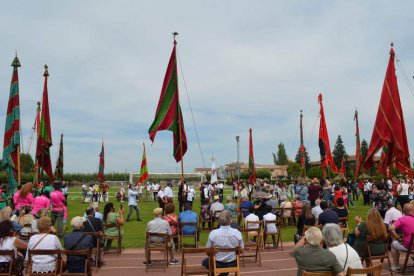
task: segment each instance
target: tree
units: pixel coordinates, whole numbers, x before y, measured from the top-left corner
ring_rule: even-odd
[[[270,180],[271,178],[271,172],[269,170],[263,169],[258,169],[256,172],[256,177],[261,179],[265,179],[265,178]]]
[[[31,155],[27,153],[21,153],[20,156],[21,172],[26,173],[33,173],[34,171],[34,162]]]
[[[304,148],[305,150],[305,167],[307,171],[310,169],[310,158],[308,153],[306,147]],[[295,158],[295,162],[301,165],[300,152],[300,146],[299,148]]]
[[[289,162],[288,165],[287,171],[288,175],[294,178],[296,178],[300,176],[302,171],[302,169],[301,165],[296,162]]]
[[[342,140],[341,135],[338,135],[337,142],[336,140],[335,146],[332,153],[334,161],[335,164],[338,169],[340,169],[342,165],[342,161],[344,157],[346,160],[348,156],[347,154]]]
[[[322,172],[320,168],[321,167],[314,167],[310,168],[307,172],[307,176],[310,178],[316,178],[321,179],[322,177]]]
[[[288,156],[287,156],[285,148],[283,143],[279,143],[278,146],[277,157],[273,152],[274,161],[275,165],[287,165],[289,161],[288,160]]]
[[[368,152],[368,144],[366,140],[364,138],[361,143],[361,145],[360,149],[362,157],[362,161],[364,162]]]

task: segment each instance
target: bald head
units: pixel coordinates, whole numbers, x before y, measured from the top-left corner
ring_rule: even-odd
[[[413,205],[409,203],[408,203],[404,205],[403,211],[405,215],[414,215],[414,205]]]

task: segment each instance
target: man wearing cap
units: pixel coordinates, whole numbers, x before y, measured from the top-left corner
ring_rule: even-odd
[[[224,210],[224,206],[220,201],[220,199],[218,195],[215,195],[213,199],[214,199],[214,203],[211,204],[210,210],[213,215],[214,213],[216,218],[218,217],[218,213],[216,214],[217,211],[222,211]]]
[[[73,232],[70,233],[63,237],[64,243],[64,248],[67,250],[77,250],[92,249],[94,246],[92,237],[88,235],[83,232],[83,223],[87,220],[83,217],[77,216],[71,220],[71,227],[73,228]],[[67,258],[67,268],[69,273],[83,273],[85,268],[85,256],[77,255],[69,255]]]
[[[148,222],[146,232],[153,233],[158,233],[171,235],[172,233],[169,223],[161,218],[163,211],[163,209],[158,207],[153,210],[153,213],[155,217],[154,219]],[[178,263],[178,261],[174,258],[175,248],[174,243],[171,239],[168,244],[169,250],[169,254],[171,258],[170,260],[170,264],[173,265]],[[153,242],[163,242],[163,241],[161,237],[152,237],[151,240]],[[145,265],[148,260],[151,264],[151,260],[149,260],[147,255],[147,259],[144,263]]]

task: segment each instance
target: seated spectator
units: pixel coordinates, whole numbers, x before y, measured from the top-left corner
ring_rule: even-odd
[[[333,207],[333,211],[337,213],[338,217],[347,217],[348,215],[348,211],[345,206],[344,203],[344,199],[342,198],[338,198],[337,201],[337,205],[334,209]]]
[[[247,196],[243,197],[242,196],[242,201],[240,205],[240,211],[243,217],[244,218],[249,215],[250,212],[249,211],[250,207],[255,205],[249,200],[250,199]]]
[[[291,209],[293,205],[290,201],[289,202],[287,196],[282,196],[281,198],[281,202],[280,207],[283,208],[283,217],[291,217],[291,213],[292,211]]]
[[[34,217],[34,220],[32,221],[31,228],[32,228],[31,231],[33,233],[39,233],[39,230],[37,226],[38,220],[43,217],[47,216],[47,209],[40,209]],[[50,232],[50,233],[54,233],[53,234],[57,233],[57,230],[52,226],[51,225]]]
[[[218,195],[215,195],[213,199],[214,199],[214,203],[211,204],[210,210],[213,215],[215,215],[216,219],[218,217],[218,213],[215,212],[219,211],[223,211],[224,210],[224,206],[220,201],[220,199]]]
[[[333,272],[340,276],[344,276],[343,267],[339,263],[335,255],[326,249],[321,247],[322,238],[322,234],[320,229],[316,227],[310,227],[305,233],[305,234],[298,242],[295,246],[294,252],[294,256],[298,267],[297,275],[301,276],[303,271],[316,272]]]
[[[201,204],[200,209],[200,217],[204,220],[210,220],[211,216],[210,209],[210,202],[209,198],[205,198],[203,203]],[[205,226],[205,222],[203,222],[202,225],[203,229]],[[210,222],[208,226],[209,228],[211,227],[211,223]]]
[[[55,235],[50,234],[51,223],[51,219],[45,216],[39,219],[37,223],[39,234],[36,234],[30,237],[28,244],[28,250],[61,250],[62,248],[59,238]],[[32,256],[32,272],[42,273],[53,272],[58,268],[55,266],[58,255],[38,255],[36,256]],[[28,259],[28,253],[25,258]]]
[[[172,234],[171,229],[169,223],[161,218],[162,212],[163,214],[163,209],[161,208],[156,208],[152,211],[155,217],[153,220],[149,221],[147,225],[146,232],[153,233],[158,233],[171,235]],[[168,245],[169,247],[170,264],[173,265],[178,264],[178,260],[174,259],[175,249],[174,243],[170,240]],[[162,242],[164,241],[157,238],[159,237],[152,237],[152,242]],[[146,261],[143,263],[146,264]]]
[[[414,206],[411,204],[405,204],[403,209],[405,216],[401,217],[389,227],[391,234],[395,240],[391,243],[391,252],[394,264],[392,268],[392,272],[400,272],[401,270],[399,265],[400,251],[406,251],[410,243],[411,237],[414,232]],[[400,238],[396,232],[396,230],[402,230],[402,238]]]
[[[14,250],[15,254],[17,271],[17,276],[22,276],[24,267],[24,259],[22,255],[17,251],[18,249],[23,250],[27,250],[27,244],[23,241],[15,237],[14,234],[13,225],[11,221],[7,220],[3,220],[0,224],[0,250]],[[11,260],[9,256],[0,256],[0,273],[8,273]]]
[[[19,232],[21,236],[27,236],[32,232],[32,228],[31,225],[34,219],[33,215],[31,213],[31,206],[22,206],[19,211],[19,215],[17,217],[16,215],[12,216],[11,220],[17,223],[22,227]]]
[[[198,221],[198,217],[196,213],[192,211],[192,203],[190,202],[185,202],[184,207],[184,211],[179,214],[178,218],[178,222],[181,223],[190,222],[197,223]],[[185,225],[182,230],[183,235],[193,235],[196,233],[197,229],[196,227],[189,225]]]
[[[303,234],[303,229],[305,225],[310,226],[315,226],[316,224],[315,216],[311,213],[311,208],[309,204],[304,204],[302,210],[302,214],[298,217],[297,226],[297,234],[298,232],[301,237]]]
[[[266,221],[273,221],[277,219],[276,214],[275,216],[272,212],[272,208],[271,206],[267,206],[266,209],[267,213],[263,216],[264,224],[265,222],[266,227],[264,230],[264,241],[266,241],[267,235],[271,235],[273,243],[273,246],[276,247],[275,235],[277,232],[277,228],[275,223],[266,223]]]
[[[91,202],[90,205],[90,207],[94,208],[95,212],[95,217],[101,220],[102,222],[103,218],[103,214],[99,212],[99,203],[97,202]]]
[[[218,220],[220,224],[220,228],[211,231],[208,237],[208,240],[205,247],[208,248],[235,248],[240,247],[242,250],[244,247],[243,239],[240,231],[230,227],[231,219],[231,215],[230,211],[226,210],[220,213]],[[218,268],[233,267],[237,265],[236,260],[236,256],[234,252],[218,252],[216,255],[216,265]],[[209,268],[209,258],[207,258],[202,261],[202,265],[207,268]]]
[[[71,220],[71,226],[74,231],[68,234],[63,237],[64,245],[65,250],[81,250],[90,249],[94,248],[94,244],[93,239],[91,236],[84,233],[84,223],[87,220],[83,217],[77,216]],[[68,255],[67,258],[67,269],[69,273],[85,273],[85,256],[75,255]]]
[[[320,199],[316,199],[315,202],[315,207],[313,207],[311,213],[312,211],[312,213],[315,217],[315,218],[318,223],[319,216],[323,211],[320,206],[321,201]]]
[[[87,215],[84,222],[83,223],[83,231],[86,232],[91,232],[96,233],[103,234],[103,228],[102,221],[98,218],[95,217],[95,212],[94,208],[90,207],[89,207],[84,211]],[[94,248],[96,247],[97,243],[97,237],[91,237],[93,238],[93,242]],[[100,240],[101,245],[103,245],[103,239]],[[100,256],[100,251],[98,255]]]
[[[6,220],[10,220],[11,222],[11,219],[13,211],[9,206],[6,207],[0,210],[0,222]],[[12,221],[13,226],[13,230],[17,232],[23,227],[15,221]]]
[[[237,204],[234,203],[232,198],[231,196],[227,196],[226,198],[227,204],[224,205],[225,209],[225,210],[229,210],[231,213],[231,218],[232,220],[237,219]]]
[[[387,204],[387,206],[388,210],[386,211],[384,219],[384,223],[388,226],[390,226],[396,221],[403,216],[401,212],[401,211],[394,207],[394,205],[392,201],[388,201]]]
[[[326,246],[328,250],[334,254],[340,266],[342,267],[343,271],[347,271],[348,267],[355,268],[363,268],[360,257],[356,251],[349,245],[343,241],[343,234],[338,224],[327,223],[324,227],[322,231],[322,236]]]
[[[176,235],[178,235],[178,232],[179,224],[177,215],[174,214],[175,210],[175,207],[173,203],[167,203],[164,208],[165,215],[162,218],[169,223],[169,225],[171,229],[171,234],[175,236]],[[178,237],[174,237],[174,243],[176,248],[178,248]]]
[[[249,215],[245,217],[245,228],[258,228],[259,226],[259,224],[249,224],[249,226],[248,227],[247,222],[259,222],[259,218],[256,214],[255,216],[255,210],[254,206],[251,206],[249,209]]]
[[[357,225],[354,231],[356,238],[353,245],[354,248],[358,253],[360,257],[366,257],[365,247],[365,243],[368,235],[371,241],[370,244],[370,249],[371,255],[380,255],[384,254],[384,244],[387,237],[387,231],[384,223],[379,212],[376,208],[372,208],[368,211],[367,220],[365,224],[360,217],[357,217],[356,220]]]
[[[123,210],[121,209],[117,212],[115,212],[115,209],[113,203],[107,203],[104,208],[104,212],[103,221],[105,225],[104,234],[106,236],[112,237],[116,237],[119,235],[119,231],[120,231],[117,227],[114,227],[115,225],[120,227],[124,224],[123,215]],[[107,240],[106,243],[105,249],[107,252],[110,248],[113,240]],[[121,235],[120,236],[122,240],[122,238],[123,233],[121,230]]]
[[[336,212],[333,211],[328,208],[328,204],[326,201],[322,201],[320,204],[320,206],[323,211],[319,216],[318,223],[318,224],[323,225],[324,225],[327,223],[333,223],[338,224],[339,222],[339,218]]]

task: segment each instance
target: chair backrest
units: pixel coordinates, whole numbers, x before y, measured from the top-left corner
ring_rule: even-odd
[[[333,276],[337,274],[333,272],[311,272],[303,271],[302,276]]]
[[[253,229],[261,228],[263,225],[263,221],[245,221],[245,228],[250,230],[253,231]]]
[[[60,262],[61,257],[60,252],[60,250],[54,250],[42,249],[30,250],[29,248],[28,252],[28,256],[29,264],[30,269],[28,271],[28,275],[57,275],[58,271],[58,265]],[[32,269],[32,265],[33,256],[37,256],[35,255],[56,255],[55,270],[54,272],[50,273],[33,273]]]
[[[263,229],[264,233],[267,233],[267,225],[271,225],[274,224],[277,228],[277,226],[279,222],[279,220],[275,219],[277,220],[264,220],[264,224]]]
[[[348,267],[346,274],[348,276],[359,274],[366,274],[370,273],[370,275],[375,276],[380,276],[383,266],[381,263],[367,268],[354,268]]]
[[[12,275],[11,272],[13,271],[15,275],[17,275],[16,266],[15,254],[14,250],[0,250],[0,256],[10,257],[9,258],[11,261],[10,260],[9,273],[7,274]]]
[[[190,228],[190,229],[192,228],[193,229],[195,233],[190,236],[194,236],[192,235],[196,236],[197,234],[197,222],[181,222],[180,225],[180,234],[183,235],[184,235],[184,230],[184,226],[186,229]],[[185,234],[185,235],[189,235],[191,234]]]
[[[146,243],[145,241],[146,246],[153,245],[166,246],[164,247],[168,248],[168,244],[170,237],[168,234],[164,233],[158,233],[150,232],[146,232]]]
[[[235,247],[237,248],[213,248],[212,260],[213,268],[214,276],[222,271],[225,272],[238,272],[239,274],[240,268],[240,255],[241,251],[240,247]],[[216,267],[216,257],[217,253],[228,253],[230,252],[234,252],[236,256],[236,265],[235,267],[219,268]]]

